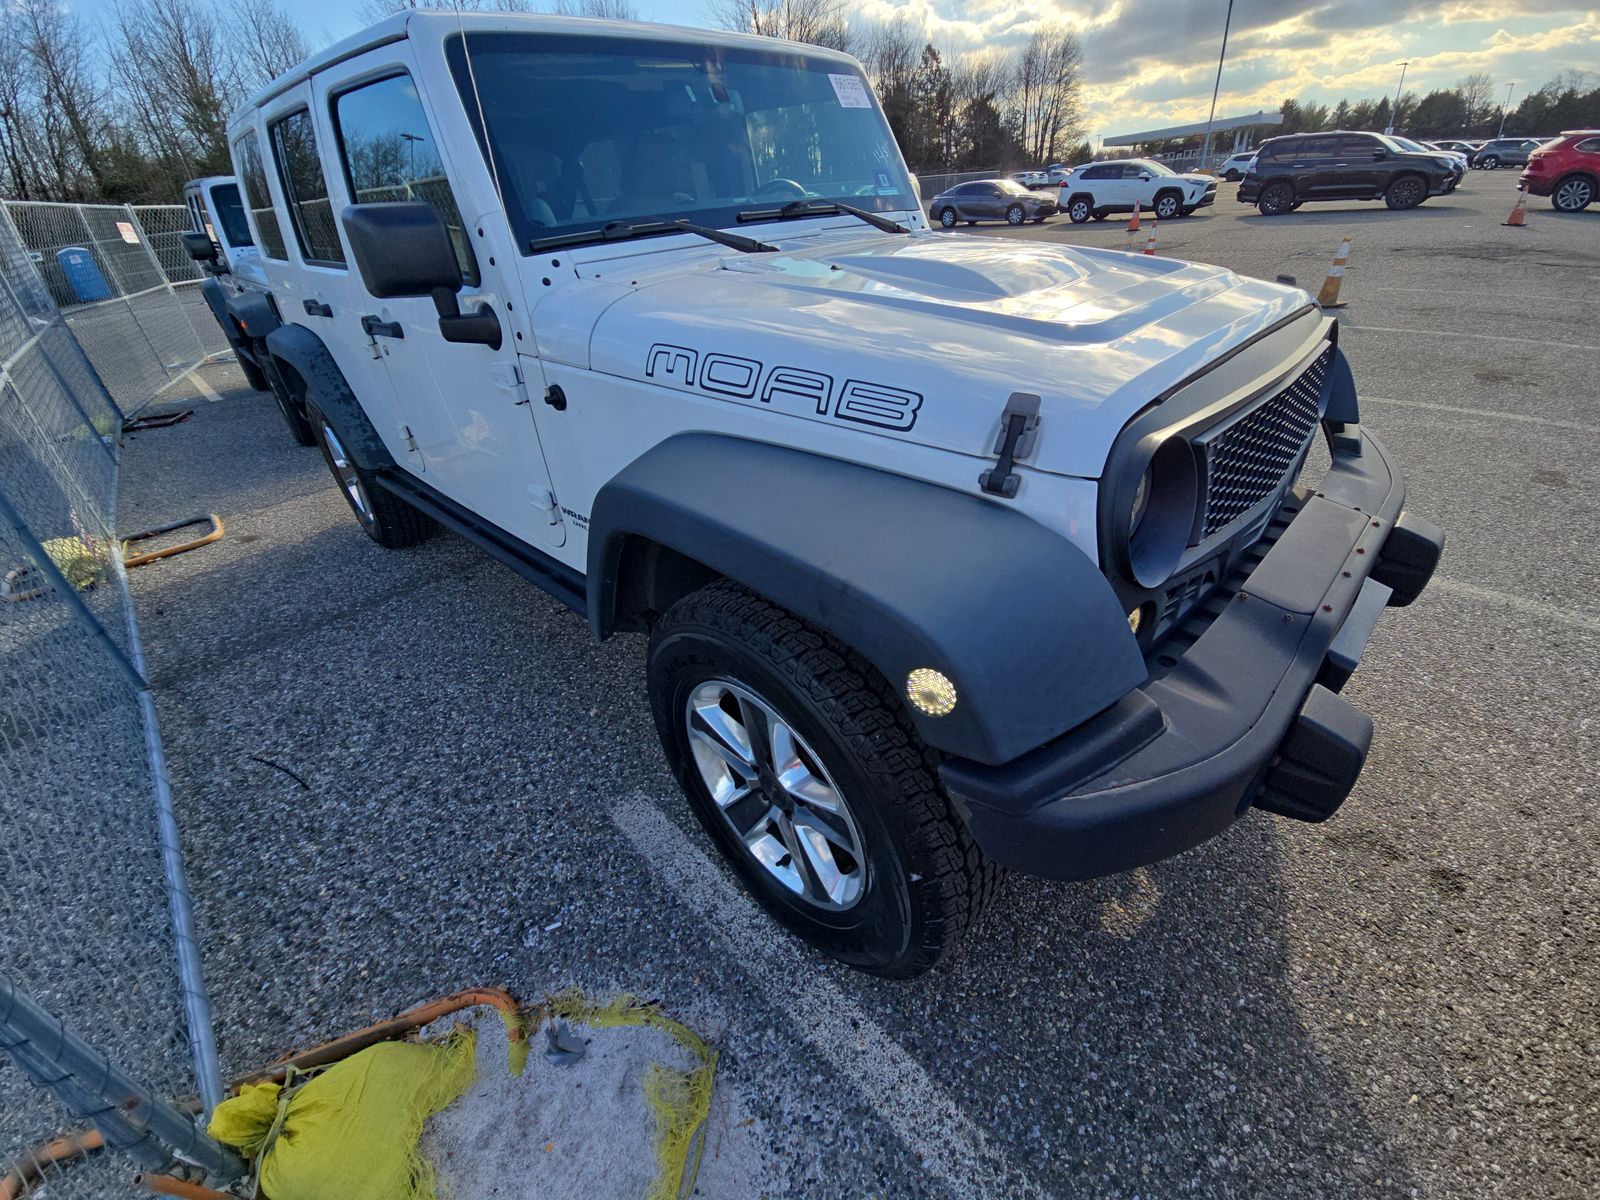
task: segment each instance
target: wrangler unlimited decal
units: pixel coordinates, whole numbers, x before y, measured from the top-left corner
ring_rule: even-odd
[[[919,392],[851,378],[836,388],[831,375],[803,368],[778,365],[768,367],[754,359],[717,352],[704,353],[689,347],[657,343],[648,352],[645,371],[646,379],[735,401],[757,401],[797,415],[831,416],[835,419],[899,431],[912,430],[923,399]]]

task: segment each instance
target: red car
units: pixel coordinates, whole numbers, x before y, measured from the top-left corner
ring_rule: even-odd
[[[1550,196],[1554,209],[1564,212],[1577,212],[1587,207],[1600,193],[1600,129],[1563,131],[1560,137],[1547,142],[1531,153],[1527,166],[1520,177],[1521,184],[1531,195]]]

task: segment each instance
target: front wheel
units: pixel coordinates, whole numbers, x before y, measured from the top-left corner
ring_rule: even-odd
[[[356,462],[326,417],[316,407],[308,407],[308,414],[324,457],[349,506],[366,534],[374,541],[387,548],[403,548],[424,540],[435,528],[428,517],[377,482],[376,477]]]
[[[1178,196],[1169,193],[1158,196],[1155,201],[1155,214],[1159,219],[1168,220],[1177,216],[1181,208],[1181,201]]]
[[[915,976],[933,965],[972,925],[994,889],[999,873],[975,845],[937,780],[932,761],[890,686],[853,652],[790,614],[730,582],[720,581],[682,598],[662,617],[651,638],[646,672],[653,715],[668,760],[698,818],[754,897],[778,920],[820,951],[862,970],[893,977]]]
[[[1384,194],[1384,201],[1390,210],[1406,210],[1417,206],[1427,197],[1427,187],[1421,179],[1413,175],[1404,175],[1392,180]]]
[[[955,209],[951,207],[947,207],[942,209],[939,215],[939,219],[941,226],[947,229],[952,228],[957,224],[957,215]]]
[[[1294,190],[1288,182],[1279,181],[1266,186],[1258,196],[1257,206],[1260,213],[1266,216],[1278,215],[1291,210],[1295,204]]]
[[[1014,204],[1007,209],[1006,216],[1007,224],[1014,226],[1019,226],[1024,223],[1026,216],[1024,208],[1019,204]]]
[[[1593,181],[1583,176],[1574,175],[1560,181],[1553,190],[1551,197],[1552,206],[1559,212],[1579,212],[1586,208],[1594,200],[1596,193],[1596,186]]]

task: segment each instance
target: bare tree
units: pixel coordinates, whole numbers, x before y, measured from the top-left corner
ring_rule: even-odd
[[[1495,86],[1491,76],[1484,72],[1475,72],[1459,80],[1456,90],[1461,96],[1465,126],[1471,128],[1495,110]]]
[[[638,11],[631,0],[555,0],[550,11],[560,15],[578,16],[617,20],[635,21],[639,19]]]
[[[817,45],[847,52],[852,50],[855,40],[850,24],[846,18],[844,0],[711,0],[708,10],[709,20],[722,28]]]
[[[1016,116],[1025,149],[1032,160],[1041,163],[1051,161],[1061,149],[1082,135],[1082,48],[1076,36],[1064,26],[1050,25],[1036,31],[1019,54],[1016,70]]]
[[[300,30],[276,0],[232,0],[224,21],[224,28],[233,47],[237,65],[247,89],[263,86],[307,57],[309,48]]]
[[[93,184],[96,194],[104,190],[107,176],[106,148],[109,142],[109,121],[106,115],[106,88],[97,73],[90,53],[91,40],[83,24],[57,0],[15,0],[10,9],[18,21],[23,46],[35,73],[45,139],[59,187],[71,191],[74,166],[65,152],[70,148]]]
[[[398,12],[413,10],[436,11],[485,11],[527,13],[538,11],[529,0],[364,0],[357,10],[362,19],[369,22],[375,22],[386,18]]]

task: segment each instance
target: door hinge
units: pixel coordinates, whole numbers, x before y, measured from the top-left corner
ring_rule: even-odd
[[[512,397],[514,405],[521,406],[530,404],[530,398],[518,364],[512,360],[493,363],[490,369],[491,378],[497,388],[507,393]]]
[[[1021,478],[1012,469],[1015,463],[1033,451],[1040,418],[1041,397],[1036,394],[1016,392],[1011,395],[1002,414],[999,433],[992,452],[999,458],[996,466],[980,473],[979,482],[983,491],[1008,498],[1016,497]]]
[[[550,488],[539,485],[530,484],[527,488],[527,495],[532,506],[544,513],[550,525],[557,525],[560,520],[559,509],[553,492]]]
[[[408,424],[400,424],[398,428],[401,440],[407,451],[412,452],[416,452],[418,447],[416,439]]]

